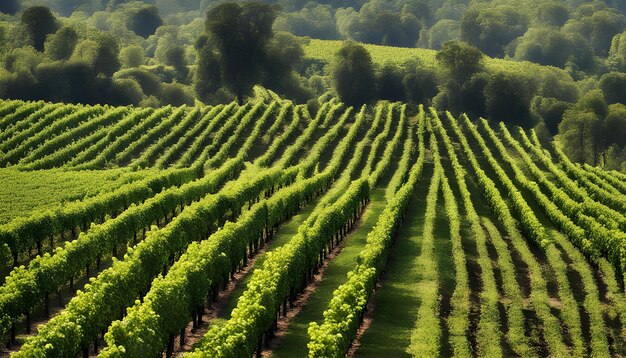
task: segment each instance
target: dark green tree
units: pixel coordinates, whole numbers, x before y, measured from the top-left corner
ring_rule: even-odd
[[[406,99],[404,83],[403,85],[404,73],[400,67],[391,63],[387,63],[379,70],[377,79],[378,85],[378,98],[383,100],[396,101],[403,101]]]
[[[108,77],[112,76],[117,71],[121,68],[121,63],[118,56],[119,52],[119,45],[116,39],[106,35],[99,40],[95,60],[94,58],[93,68],[96,74],[102,74]]]
[[[504,122],[510,125],[516,125],[525,128],[532,128],[537,122],[536,118],[530,114],[530,104],[532,97],[532,89],[529,81],[524,79],[517,75],[506,73],[496,73],[491,75],[484,89],[486,109],[487,114],[491,119]]]
[[[212,61],[205,56],[218,55],[221,78],[222,83],[228,87],[235,95],[240,103],[243,103],[244,96],[250,94],[254,84],[259,83],[263,75],[264,61],[267,57],[266,50],[267,44],[273,35],[272,25],[277,15],[277,9],[270,5],[252,2],[242,3],[225,3],[215,6],[207,12],[206,29],[211,40],[204,45],[214,46],[214,50],[204,49],[199,52],[200,61]],[[201,82],[205,79],[197,75],[196,80]],[[206,73],[200,70],[199,74]]]
[[[614,36],[622,32],[626,27],[626,16],[614,10],[605,10],[596,12],[590,17],[591,27],[591,43],[597,55],[605,57],[608,53],[610,49],[612,40]]]
[[[143,38],[147,38],[155,33],[158,28],[163,25],[163,21],[159,14],[159,11],[157,7],[153,5],[146,5],[137,9],[133,9],[128,16],[127,23],[128,28]]]
[[[464,111],[465,97],[469,96],[475,99],[476,96],[472,96],[470,92],[478,88],[481,93],[478,96],[482,96],[482,88],[478,82],[471,85],[470,80],[484,69],[483,59],[484,55],[476,48],[466,43],[457,41],[450,41],[443,44],[442,48],[436,55],[436,59],[439,65],[443,68],[444,74],[445,95],[448,99],[444,102],[449,106],[451,110],[460,111]]]
[[[351,106],[369,103],[375,99],[376,93],[376,80],[372,61],[369,52],[362,46],[354,42],[349,41],[344,43],[335,56],[333,64],[333,77],[335,90],[344,103]]]
[[[206,36],[201,36],[196,43],[197,56],[196,65],[196,69],[194,73],[194,90],[198,99],[204,102],[210,102],[211,95],[219,89],[221,85],[221,74],[220,55],[216,45]]]
[[[45,52],[52,60],[66,60],[70,58],[78,42],[78,35],[72,27],[64,27],[55,33],[56,34],[49,35],[45,43]]]
[[[624,144],[624,139],[622,126],[626,123],[623,118],[626,114],[626,109],[621,103],[608,106],[601,90],[592,90],[587,93],[571,108],[564,113],[563,120],[559,125],[558,143],[571,160],[581,163],[597,165],[604,156],[606,151],[610,146]]]
[[[27,8],[22,14],[21,22],[25,27],[35,49],[40,52],[44,52],[44,44],[48,35],[58,31],[59,26],[54,16],[49,8],[41,6],[35,6]]]
[[[405,89],[407,101],[410,102],[420,104],[430,104],[432,99],[437,93],[437,79],[435,71],[423,65],[419,59],[413,59],[415,60],[410,60],[403,64],[404,72],[403,84]]]
[[[436,55],[436,60],[444,69],[447,73],[448,80],[457,82],[462,84],[466,82],[475,74],[484,69],[483,60],[484,56],[479,49],[466,43],[458,41],[450,41],[443,44],[442,48]]]
[[[554,2],[556,3],[550,3],[542,4],[538,10],[538,20],[543,24],[550,26],[561,27],[570,18],[570,13],[568,7],[562,4]]]
[[[182,81],[186,79],[189,72],[186,61],[185,56],[185,52],[183,48],[179,46],[175,46],[167,50],[165,55],[166,59],[166,65],[172,66],[176,70],[178,79]]]
[[[266,51],[267,57],[264,66],[264,72],[261,84],[265,87],[277,93],[283,97],[293,99],[299,102],[304,102],[311,97],[310,91],[303,86],[301,78],[293,69],[298,67],[302,63],[304,56],[304,51],[299,38],[291,34],[283,32],[279,32],[268,42]]]
[[[554,136],[558,133],[558,126],[562,119],[564,112],[572,106],[573,104],[553,98],[535,97],[531,106],[531,111],[536,115],[542,118],[546,129]]]
[[[502,57],[504,54],[504,47],[516,38],[524,34],[528,28],[528,19],[526,15],[515,8],[511,6],[499,6],[487,8],[472,8],[466,11],[461,20],[461,39],[477,47],[487,55],[493,57]]]
[[[606,74],[602,76],[599,83],[599,87],[602,91],[606,100],[610,104],[619,103],[626,104],[626,73],[618,72],[612,72]]]

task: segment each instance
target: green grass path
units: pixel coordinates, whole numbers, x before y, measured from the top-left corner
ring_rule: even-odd
[[[366,244],[367,236],[376,223],[386,204],[385,194],[386,188],[376,188],[371,191],[370,198],[370,203],[363,215],[358,227],[341,243],[341,252],[329,262],[322,279],[317,283],[314,291],[295,318],[291,321],[283,339],[278,346],[272,353],[272,357],[304,357],[308,355],[307,344],[308,340],[307,331],[311,321],[321,322],[323,318],[323,313],[331,299],[335,290],[346,280],[346,275],[354,266],[358,255]]]
[[[244,292],[252,275],[250,274],[256,269],[260,269],[267,256],[267,252],[272,252],[289,242],[297,232],[299,227],[309,216],[313,211],[321,198],[317,198],[302,208],[298,214],[294,216],[287,222],[279,226],[278,230],[270,241],[265,253],[259,255],[254,263],[253,267],[243,278],[237,285],[233,292],[229,297],[227,303],[218,315],[220,319],[229,319],[232,311],[237,305],[237,300]]]
[[[396,241],[391,249],[390,259],[382,278],[382,287],[373,295],[374,303],[373,319],[371,325],[360,339],[360,345],[354,354],[358,357],[398,357],[409,356],[404,349],[409,346],[411,334],[415,326],[419,304],[417,291],[419,281],[421,276],[415,262],[420,253],[426,203],[426,195],[433,171],[432,165],[425,164],[423,177],[417,185],[415,194],[408,206],[405,222],[401,225]]]

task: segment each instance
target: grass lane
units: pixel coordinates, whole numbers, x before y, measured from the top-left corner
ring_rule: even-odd
[[[425,165],[423,179],[418,182],[415,195],[409,204],[404,224],[400,227],[396,241],[391,250],[390,259],[385,272],[381,276],[381,287],[372,295],[370,307],[374,308],[365,319],[372,322],[358,342],[358,348],[353,355],[357,357],[395,357],[410,356],[405,351],[410,343],[410,338],[417,316],[417,310],[419,306],[419,287],[415,284],[421,277],[419,268],[413,263],[421,250],[421,236],[423,232],[426,203],[426,195],[433,172],[433,165]]]
[[[272,357],[303,357],[307,355],[307,331],[310,322],[323,320],[323,313],[332,297],[334,292],[345,280],[346,275],[354,266],[354,262],[366,243],[368,233],[372,230],[386,204],[385,195],[385,188],[376,188],[370,192],[370,202],[357,227],[340,244],[341,250],[339,254],[330,261],[324,272],[322,280],[317,283],[314,291],[296,317],[291,321],[282,341],[272,353]]]

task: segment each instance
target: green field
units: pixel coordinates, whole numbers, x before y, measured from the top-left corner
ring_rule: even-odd
[[[572,163],[556,146],[541,143],[534,132],[427,108],[386,102],[354,109],[333,98],[311,114],[308,106],[277,99],[215,106],[143,108],[64,105],[35,102],[0,102],[0,237],[3,278],[0,295],[0,354],[16,357],[65,357],[97,355],[108,357],[184,356],[191,357],[353,357],[440,356],[621,356],[625,355],[626,303],[623,278],[626,263],[626,184],[621,174]],[[434,67],[434,51],[368,46],[375,62],[402,61],[415,55]],[[306,57],[329,62],[338,42],[313,40],[305,47]],[[514,71],[532,64],[490,59],[487,66]],[[563,77],[562,70],[537,67]]]

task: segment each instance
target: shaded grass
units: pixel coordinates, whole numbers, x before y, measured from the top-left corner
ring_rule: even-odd
[[[374,226],[386,204],[384,188],[376,188],[370,192],[370,203],[363,215],[358,227],[341,242],[341,250],[337,256],[329,262],[322,279],[318,282],[314,291],[295,318],[291,321],[283,339],[278,347],[272,352],[272,357],[303,357],[307,355],[307,345],[308,339],[307,332],[310,322],[323,320],[323,313],[331,299],[335,290],[344,282],[347,274],[354,266],[357,257],[366,244],[367,236]]]
[[[266,253],[274,251],[289,242],[297,232],[299,227],[309,216],[313,211],[321,198],[312,201],[302,208],[298,214],[294,216],[287,222],[281,225],[271,240],[268,248],[265,254],[260,255],[256,260],[253,267],[246,276],[244,276],[228,299],[222,311],[218,313],[218,317],[224,319],[230,319],[231,311],[237,306],[237,302],[239,298],[247,288],[248,283],[252,276],[251,274],[256,269],[262,268],[264,262],[267,257]]]
[[[416,191],[408,207],[404,224],[400,227],[396,241],[391,249],[390,259],[386,269],[381,278],[382,287],[377,290],[371,299],[375,301],[372,324],[361,337],[359,349],[354,354],[358,357],[393,357],[410,356],[405,351],[410,343],[410,339],[417,317],[417,311],[419,307],[418,283],[421,277],[418,267],[414,265],[414,261],[420,255],[426,203],[426,195],[433,171],[432,165],[425,164],[423,178],[417,185]]]

